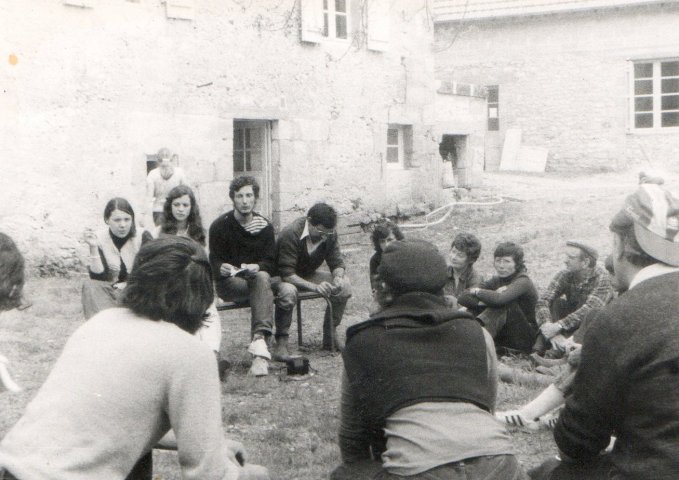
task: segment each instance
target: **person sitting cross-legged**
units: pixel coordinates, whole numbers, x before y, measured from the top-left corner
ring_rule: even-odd
[[[565,260],[566,269],[561,271],[553,278],[548,287],[539,297],[536,306],[536,318],[540,331],[534,346],[534,351],[542,356],[551,346],[553,350],[550,356],[562,356],[564,352],[564,341],[576,331],[589,311],[601,308],[613,298],[613,291],[608,273],[596,264],[598,256],[597,250],[580,241],[567,241],[566,245]]]
[[[343,463],[331,473],[331,480],[361,480],[376,479],[517,480],[526,478],[514,454],[510,438],[504,427],[493,418],[497,385],[496,369],[497,361],[492,338],[470,313],[450,308],[443,295],[443,288],[447,280],[447,263],[433,244],[422,241],[395,241],[384,250],[378,271],[383,288],[390,293],[380,298],[390,298],[381,311],[348,329],[346,345],[343,353],[344,367],[341,390],[339,445]]]
[[[479,240],[474,234],[463,232],[456,235],[452,242],[448,257],[449,263],[449,279],[444,289],[453,304],[457,304],[457,298],[466,290],[472,288],[479,287],[484,278],[474,269],[474,264],[478,259],[481,252],[481,244]]]
[[[251,176],[239,176],[232,181],[229,188],[229,196],[233,203],[233,209],[217,218],[210,226],[209,233],[210,260],[216,283],[217,296],[225,301],[241,301],[248,300],[251,308],[251,342],[248,349],[253,358],[250,374],[257,376],[264,376],[268,374],[268,361],[271,357],[268,347],[273,325],[273,301],[274,297],[271,286],[271,275],[274,269],[275,249],[274,229],[267,219],[255,211],[256,204],[259,197],[260,187],[256,179]]]
[[[323,326],[323,348],[328,350],[339,349],[337,335],[332,335],[342,319],[347,302],[351,295],[351,284],[345,274],[345,264],[341,253],[336,231],[337,213],[331,206],[325,203],[316,203],[309,210],[306,216],[299,218],[282,230],[277,241],[277,268],[282,281],[278,287],[275,316],[276,330],[276,345],[273,356],[281,361],[288,357],[288,334],[292,319],[292,311],[296,303],[298,289],[316,292],[328,298],[332,306],[332,320],[329,312],[326,308]],[[325,261],[331,272],[318,270]],[[335,346],[330,342],[334,338]]]

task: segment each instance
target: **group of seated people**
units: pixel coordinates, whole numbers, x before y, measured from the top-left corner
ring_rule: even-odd
[[[482,248],[473,234],[459,234],[452,242],[448,262],[431,242],[404,239],[396,225],[379,225],[372,234],[376,252],[369,265],[375,301],[368,319],[348,327],[342,359],[339,441],[342,463],[330,473],[330,479],[527,479],[504,423],[535,422],[537,407],[530,404],[517,412],[495,416],[499,364],[496,351],[535,352],[542,360],[569,361],[576,350],[579,357],[559,400],[565,404],[554,427],[559,459],[549,459],[528,474],[532,479],[674,479],[679,470],[679,199],[656,183],[643,183],[613,218],[610,227],[614,243],[610,262],[619,296],[615,300],[609,273],[596,265],[597,251],[579,241],[566,244],[566,267],[540,296],[526,272],[522,247],[510,242],[499,243],[493,255],[496,275],[484,281],[473,268]],[[99,234],[87,232],[91,281],[83,292],[83,304],[92,317],[73,333],[46,381],[21,418],[0,443],[0,479],[151,479],[151,449],[160,444],[177,448],[183,479],[269,479],[267,469],[247,463],[242,444],[223,437],[219,381],[204,330],[209,330],[215,286],[220,299],[247,298],[252,308],[250,351],[256,373],[265,372],[272,340],[275,356],[287,356],[287,330],[297,289],[313,290],[331,299],[338,315],[324,318],[324,347],[333,348],[331,330],[339,324],[350,291],[335,231],[337,215],[329,205],[317,204],[281,232],[276,243],[270,223],[254,211],[259,189],[254,178],[243,177],[233,180],[229,194],[235,208],[216,219],[210,229],[210,255],[204,251],[205,235],[191,190],[169,191],[158,230],[136,235],[133,209],[121,199],[112,199],[103,214],[108,228]],[[24,279],[6,287],[4,264],[0,263],[0,295],[17,297]],[[317,270],[325,260],[330,272]]]

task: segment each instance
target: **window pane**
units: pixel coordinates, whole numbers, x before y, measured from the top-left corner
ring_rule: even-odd
[[[671,62],[661,62],[661,76],[679,76],[679,61],[673,61]]]
[[[346,0],[335,0],[335,11],[338,12],[346,13]]]
[[[675,127],[679,126],[679,112],[671,112],[667,113],[662,113],[662,127]]]
[[[245,167],[243,171],[250,171],[252,170],[251,165],[251,153],[250,151],[246,151],[245,154]]]
[[[653,110],[653,97],[636,97],[635,100],[635,112],[648,112]]]
[[[488,111],[488,118],[498,118],[498,108],[496,107],[489,106]]]
[[[497,118],[489,118],[488,121],[488,130],[491,131],[498,131],[499,129],[499,119]]]
[[[243,162],[243,152],[238,152],[240,153],[234,153],[233,163],[233,167],[235,172],[244,172],[243,167],[244,169]]]
[[[336,21],[336,38],[347,39],[347,17],[344,15],[336,15],[335,19]]]
[[[323,36],[328,37],[329,33],[328,16],[327,12],[326,14],[325,12],[323,16],[324,18],[324,23],[323,32]]]
[[[498,94],[498,87],[496,86],[488,86],[487,89],[488,94],[488,98],[487,99],[488,103],[497,103],[499,95]]]
[[[668,96],[663,96],[661,102],[662,105],[661,110],[672,110],[679,109],[679,95],[670,95]]]
[[[239,128],[234,130],[234,150],[242,150],[243,148],[243,136],[242,138],[243,133],[242,129]]]
[[[635,80],[635,95],[646,94],[652,94],[653,89],[652,84],[652,80]]]
[[[398,146],[398,129],[390,128],[389,127],[387,134],[387,145],[393,145]]]
[[[664,93],[675,93],[679,92],[679,79],[663,79],[662,82],[661,92]]]
[[[398,153],[398,147],[387,147],[387,157],[386,159],[387,163],[397,163],[399,162]]]
[[[245,148],[250,148],[251,144],[250,139],[250,129],[245,129]]]
[[[653,115],[644,113],[645,114],[635,114],[635,128],[653,128]]]
[[[647,78],[652,77],[653,65],[652,63],[638,63],[634,65],[634,74],[635,78]]]

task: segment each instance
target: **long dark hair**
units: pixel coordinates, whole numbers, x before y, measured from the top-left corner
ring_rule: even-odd
[[[125,199],[121,197],[115,197],[108,201],[105,207],[103,216],[105,221],[108,221],[112,214],[115,210],[119,210],[131,216],[132,218],[132,224],[128,236],[133,238],[136,234],[136,227],[135,214],[133,209],[130,203]]]
[[[164,206],[164,221],[161,227],[161,233],[176,235],[178,230],[177,221],[172,214],[172,202],[176,199],[186,195],[190,198],[191,207],[190,212],[187,218],[187,233],[190,238],[204,246],[206,237],[205,230],[202,225],[199,207],[196,201],[195,196],[191,188],[185,185],[179,185],[170,190],[166,198]]]

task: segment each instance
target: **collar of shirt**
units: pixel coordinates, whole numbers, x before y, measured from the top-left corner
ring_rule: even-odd
[[[300,240],[304,240],[305,238],[309,237],[309,223],[307,219],[305,222],[305,225],[302,233],[300,237]]]
[[[308,220],[306,220],[304,229],[301,236],[300,235],[300,240],[306,240],[305,244],[306,244],[308,254],[312,254],[318,247],[326,239],[322,237],[319,241],[313,242],[309,233],[309,225]]]
[[[630,283],[629,288],[630,290],[640,283],[646,280],[662,275],[675,272],[679,272],[679,267],[673,267],[669,265],[661,263],[655,263],[644,268],[639,271],[634,277]]]

